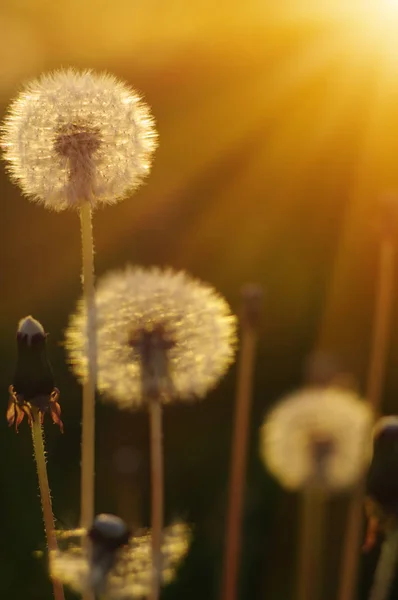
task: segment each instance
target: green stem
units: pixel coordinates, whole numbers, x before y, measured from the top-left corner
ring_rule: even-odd
[[[80,209],[82,260],[82,272],[83,294],[86,307],[87,321],[87,346],[88,368],[87,378],[83,385],[82,428],[81,490],[81,526],[88,529],[94,520],[95,455],[95,399],[97,358],[96,335],[95,295],[94,280],[94,249],[92,227],[92,214],[90,202],[84,201]],[[83,595],[84,600],[93,600],[93,595],[90,591]]]
[[[39,411],[32,407],[32,424],[31,429],[34,454],[37,470],[45,532],[49,551],[56,551],[58,547],[55,532],[54,520],[52,508],[51,495],[48,479],[45,456],[45,452],[42,428]],[[64,600],[63,586],[58,580],[52,580],[54,596],[54,600]]]
[[[87,339],[88,373],[83,389],[82,426],[82,452],[81,475],[81,526],[87,528],[91,526],[94,518],[94,483],[95,461],[95,397],[96,375],[96,333],[94,275],[94,257],[91,208],[89,202],[84,202],[80,210],[83,272],[82,280],[83,284],[83,295],[86,306],[87,322]]]
[[[381,552],[376,570],[372,587],[369,597],[369,600],[387,600],[389,597],[398,562],[398,530],[396,527],[395,529],[387,533],[384,541],[382,545]]]

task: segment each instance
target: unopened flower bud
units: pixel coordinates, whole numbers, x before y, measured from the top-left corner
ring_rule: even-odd
[[[61,411],[58,401],[59,391],[55,388],[53,372],[47,354],[47,335],[41,323],[30,316],[19,321],[17,332],[17,363],[12,384],[9,389],[10,397],[7,413],[7,418],[9,425],[15,424],[16,430],[26,414],[30,424],[33,418],[32,407],[38,409],[41,419],[48,410],[54,422],[60,426],[61,432],[63,427],[60,417]]]

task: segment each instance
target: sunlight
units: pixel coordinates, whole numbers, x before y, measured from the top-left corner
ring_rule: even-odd
[[[365,11],[368,11],[370,16],[373,18],[381,20],[386,23],[387,22],[392,22],[396,27],[398,20],[398,0],[372,0],[369,2],[364,4],[362,7],[358,8],[358,12],[362,12],[363,6],[365,7]]]
[[[380,8],[388,11],[392,10],[393,11],[397,11],[398,13],[398,1],[396,0],[385,0],[381,2]]]

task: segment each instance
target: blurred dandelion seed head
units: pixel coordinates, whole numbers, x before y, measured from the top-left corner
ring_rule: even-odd
[[[94,591],[100,589],[109,600],[126,600],[132,598],[138,598],[149,595],[152,579],[152,561],[151,536],[150,532],[143,532],[139,535],[130,537],[127,544],[119,548],[112,555],[114,559],[111,563],[104,560],[104,554],[97,560],[90,558],[86,551],[85,540],[85,530],[80,529],[64,532],[58,537],[60,544],[66,547],[50,553],[50,575],[80,593],[90,589]],[[163,560],[161,577],[164,584],[169,583],[175,576],[177,568],[188,551],[191,538],[191,529],[186,523],[177,522],[163,530],[162,552]]]
[[[19,321],[17,331],[17,335],[19,335],[27,338],[28,344],[29,344],[33,337],[39,335],[44,338],[46,335],[42,324],[31,316],[27,316]]]
[[[120,200],[139,186],[150,170],[153,153],[157,145],[157,134],[149,108],[135,91],[111,75],[69,69],[43,75],[29,84],[12,103],[2,128],[1,143],[11,176],[16,181],[27,196],[50,209],[58,211],[77,206],[85,199],[95,203],[111,204]]]
[[[153,353],[156,349],[152,376],[163,379],[160,386],[170,385],[174,396],[183,399],[202,397],[217,383],[234,359],[236,335],[236,321],[227,303],[212,287],[192,278],[185,273],[156,268],[146,269],[128,267],[124,270],[109,273],[98,282],[96,294],[98,389],[122,408],[134,408],[143,404],[146,390],[142,380],[143,364],[146,352]],[[86,332],[87,324],[85,304],[80,300],[77,311],[71,316],[69,327],[66,332],[66,345],[72,367],[76,375],[82,380],[86,378],[88,361]]]
[[[354,485],[364,472],[369,463],[371,454],[371,441],[372,413],[367,404],[351,391],[338,388],[317,388],[311,387],[289,395],[274,408],[265,420],[260,436],[260,449],[263,460],[272,474],[288,489],[300,489],[308,486],[321,487],[331,491],[338,491]]]

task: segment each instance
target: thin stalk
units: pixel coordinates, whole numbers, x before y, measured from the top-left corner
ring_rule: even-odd
[[[370,362],[367,383],[367,399],[374,411],[376,417],[380,411],[385,373],[389,334],[391,323],[395,265],[395,244],[392,237],[386,236],[381,243],[379,263],[379,274],[375,309]],[[363,510],[363,503],[365,491],[365,484],[363,479],[355,489],[350,499],[347,527],[344,543],[338,596],[338,600],[351,600],[355,598],[359,564],[359,552],[362,532]]]
[[[95,398],[96,376],[96,333],[94,275],[94,256],[91,207],[89,202],[84,202],[80,209],[82,256],[82,273],[83,293],[87,314],[87,335],[88,375],[83,387],[82,426],[82,451],[81,474],[81,526],[87,528],[91,526],[94,518],[94,485],[95,463]]]
[[[398,529],[394,528],[393,530],[388,532],[382,545],[381,552],[376,570],[372,587],[369,596],[369,600],[388,600],[396,571],[398,560]]]
[[[162,553],[161,549],[162,541],[163,519],[163,488],[164,484],[163,465],[162,434],[162,408],[160,399],[156,398],[152,398],[149,403],[150,419],[151,466],[151,518],[152,540],[152,585],[151,589],[150,600],[158,600],[160,593],[161,574],[162,564]]]
[[[95,398],[97,357],[96,334],[95,294],[94,281],[94,249],[92,227],[92,212],[90,202],[84,201],[80,209],[82,260],[82,273],[83,295],[86,307],[87,319],[87,341],[88,371],[86,380],[83,385],[82,422],[81,479],[81,513],[80,518],[81,526],[88,529],[94,520],[94,496],[95,474]],[[89,591],[83,594],[83,600],[94,600],[93,594]]]
[[[47,473],[43,434],[39,411],[32,407],[32,424],[31,429],[34,454],[37,470],[40,493],[46,538],[49,551],[56,551],[58,548],[56,537],[50,490]],[[54,598],[56,600],[64,600],[63,586],[59,581],[52,579]]]
[[[235,600],[237,593],[241,538],[241,527],[247,457],[248,437],[252,399],[253,379],[257,341],[257,327],[259,316],[259,302],[261,295],[260,289],[252,287],[244,291],[244,313],[241,323],[241,349],[238,370],[236,403],[234,429],[233,435],[227,524],[221,596],[222,600]]]
[[[297,595],[297,600],[318,600],[321,596],[322,561],[325,515],[325,494],[320,490],[309,489],[303,492],[301,499],[300,535],[299,549]]]

